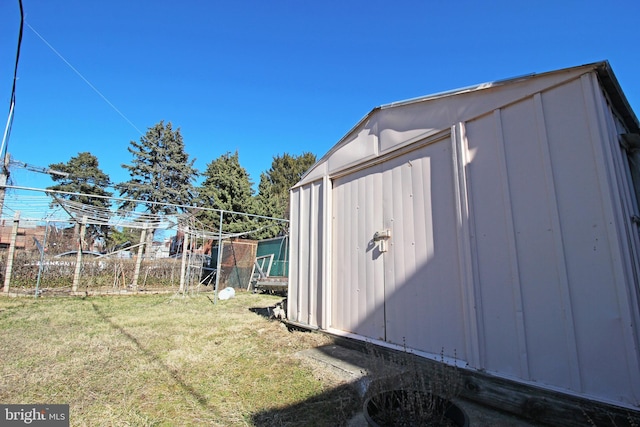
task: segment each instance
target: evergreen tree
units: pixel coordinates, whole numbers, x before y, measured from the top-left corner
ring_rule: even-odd
[[[261,208],[265,215],[280,218],[289,219],[289,189],[298,182],[304,174],[316,161],[315,155],[311,153],[306,152],[298,156],[293,156],[286,153],[281,156],[274,157],[271,167],[268,171],[261,174],[261,178],[259,186],[258,198]]]
[[[56,195],[61,198],[86,205],[85,209],[90,215],[92,206],[96,208],[96,213],[100,210],[109,209],[111,202],[107,197],[112,196],[112,192],[106,190],[110,185],[110,177],[100,169],[98,159],[89,152],[82,152],[65,163],[56,163],[48,165],[50,169],[68,174],[69,175],[52,174],[51,178],[58,183],[46,189],[62,192]],[[88,239],[92,242],[99,238],[107,239],[108,227],[104,225],[89,225],[87,229]]]
[[[223,216],[223,231],[233,233],[252,230],[255,226],[252,219],[244,215],[231,214],[227,212],[255,213],[252,184],[248,172],[240,165],[238,151],[233,154],[227,153],[208,164],[204,173],[205,179],[199,190],[198,201],[199,206],[227,211]],[[204,211],[198,218],[201,222],[211,230],[218,230],[220,218],[218,212]]]
[[[130,246],[134,246],[140,242],[141,229],[138,229],[123,227],[121,228],[114,228],[109,235],[107,243],[109,252],[120,249],[124,249]]]
[[[66,176],[52,173],[51,178],[58,184],[48,187],[49,190],[68,192],[78,194],[64,194],[60,196],[66,199],[92,206],[105,207],[109,207],[110,203],[109,199],[92,197],[94,195],[109,197],[113,194],[105,189],[110,186],[110,181],[109,176],[100,169],[98,160],[95,156],[88,152],[80,152],[76,157],[72,157],[67,163],[56,163],[48,165],[50,169],[69,174]]]
[[[156,214],[162,213],[173,214],[181,210],[172,205],[190,205],[194,196],[193,182],[199,173],[193,166],[195,159],[189,160],[189,155],[185,152],[183,139],[179,128],[174,131],[170,122],[165,125],[163,120],[149,129],[145,135],[140,138],[140,142],[131,141],[128,150],[132,155],[133,159],[130,165],[125,164],[121,165],[129,172],[130,180],[119,184],[115,186],[122,196],[141,201],[149,213]],[[127,209],[135,206],[138,202],[127,201],[120,206]]]
[[[258,189],[257,202],[258,209],[261,215],[277,218],[289,219],[289,202],[290,198],[289,191],[291,187],[297,183],[308,169],[315,164],[316,158],[314,154],[306,152],[298,156],[293,156],[286,153],[281,156],[274,156],[271,167],[268,171],[261,174],[261,178]],[[265,238],[274,237],[282,232],[278,227],[269,227],[259,234],[259,238]]]
[[[192,205],[194,194],[193,182],[199,173],[193,166],[195,159],[189,160],[189,155],[185,152],[183,139],[179,128],[174,131],[170,122],[165,125],[163,120],[159,123],[148,129],[147,133],[140,138],[140,142],[131,141],[128,150],[133,156],[132,163],[122,165],[129,173],[131,179],[115,186],[121,195],[136,200],[124,202],[120,208],[134,208],[139,204],[144,205],[148,213],[155,214],[174,214],[183,210],[175,205]],[[147,236],[146,254],[150,255],[152,248],[152,242],[156,231],[154,228]]]

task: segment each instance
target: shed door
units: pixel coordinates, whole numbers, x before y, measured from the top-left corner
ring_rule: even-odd
[[[350,175],[335,180],[333,190],[332,327],[422,351],[439,354],[444,347],[445,354],[465,358],[463,302],[459,268],[454,175],[451,139],[446,138]],[[387,231],[392,235],[389,239],[374,239],[375,234]],[[387,244],[386,252],[380,245],[381,241]]]
[[[355,333],[375,339],[385,340],[384,291],[384,257],[373,240],[374,233],[383,227],[384,223],[383,215],[382,166],[377,165],[338,179],[334,181],[332,202],[333,210],[332,263],[331,326],[337,329]]]

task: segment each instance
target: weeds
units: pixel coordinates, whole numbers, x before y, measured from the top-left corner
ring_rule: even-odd
[[[594,427],[640,427],[640,418],[638,415],[634,415],[628,412],[625,415],[617,414],[604,410],[588,411],[581,407],[582,414],[586,421],[586,425]]]
[[[375,361],[371,374],[373,379],[367,391],[366,411],[371,419],[379,425],[390,426],[411,426],[415,425],[436,426],[456,426],[459,418],[465,419],[464,413],[451,402],[460,394],[462,381],[460,373],[455,365],[446,362],[443,348],[440,354],[440,360],[436,363],[428,363],[405,349],[401,352],[383,353],[370,346],[366,348]]]

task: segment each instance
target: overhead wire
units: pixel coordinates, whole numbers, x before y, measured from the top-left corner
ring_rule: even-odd
[[[27,22],[26,23],[27,27],[32,31],[70,68],[94,91],[115,111],[141,135],[145,134],[123,113],[101,92],[79,71],[59,52],[37,31]]]
[[[123,113],[101,92],[78,70],[37,31],[32,25],[27,22],[23,14],[22,1],[19,0],[21,13],[20,35],[19,40],[22,41],[23,23],[48,47],[70,68],[116,112],[136,130],[141,135],[145,134]],[[220,209],[215,209],[193,206],[181,205],[177,205],[166,203],[143,201],[147,204],[162,205],[171,205],[177,208],[182,209],[189,210],[193,209],[198,210],[209,210],[235,214],[240,212],[225,211]],[[260,215],[243,213],[239,213],[251,218],[259,218],[279,221],[281,219]],[[112,200],[119,200],[132,201],[129,199],[121,198],[109,196],[102,197]],[[260,229],[251,231],[246,233],[253,233],[266,227],[261,227]],[[75,194],[62,191],[58,192],[62,194]],[[15,80],[18,79],[14,75],[14,92],[15,90]],[[12,187],[18,189],[18,186],[6,186],[6,188]],[[17,76],[17,60],[16,58],[16,76]],[[110,182],[107,186],[108,188],[111,184]],[[19,47],[18,49],[18,57],[19,55]],[[137,202],[144,202],[138,200]]]
[[[134,228],[141,228],[146,227],[168,229],[176,227],[183,231],[188,228],[193,235],[207,240],[227,239],[250,235],[261,231],[269,226],[257,227],[233,233],[224,231],[221,236],[219,231],[207,231],[208,227],[190,213],[159,214],[126,209],[115,209],[105,206],[98,206],[86,204],[64,198],[64,192],[45,190],[45,195],[32,195],[10,192],[7,197],[3,213],[5,218],[10,213],[20,212],[22,217],[26,219],[40,220],[79,221],[87,224]]]

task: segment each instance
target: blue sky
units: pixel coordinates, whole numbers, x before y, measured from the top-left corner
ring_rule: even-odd
[[[276,155],[312,152],[320,158],[371,109],[379,105],[481,83],[608,59],[636,115],[640,110],[640,33],[637,29],[640,0],[580,1],[431,1],[325,0],[320,2],[287,0],[252,1],[162,0],[148,1],[22,0],[26,17],[18,74],[15,117],[8,149],[14,159],[40,166],[66,161],[84,150],[94,154],[115,183],[129,179],[121,164],[132,162],[127,146],[161,119],[181,128],[187,151],[200,171],[225,152],[236,151],[255,184]],[[9,108],[19,22],[18,0],[3,0],[0,4],[0,116],[3,130]],[[53,184],[46,175],[17,170],[13,174],[14,184],[41,188]],[[117,108],[122,116],[73,71],[36,33],[41,36]]]

